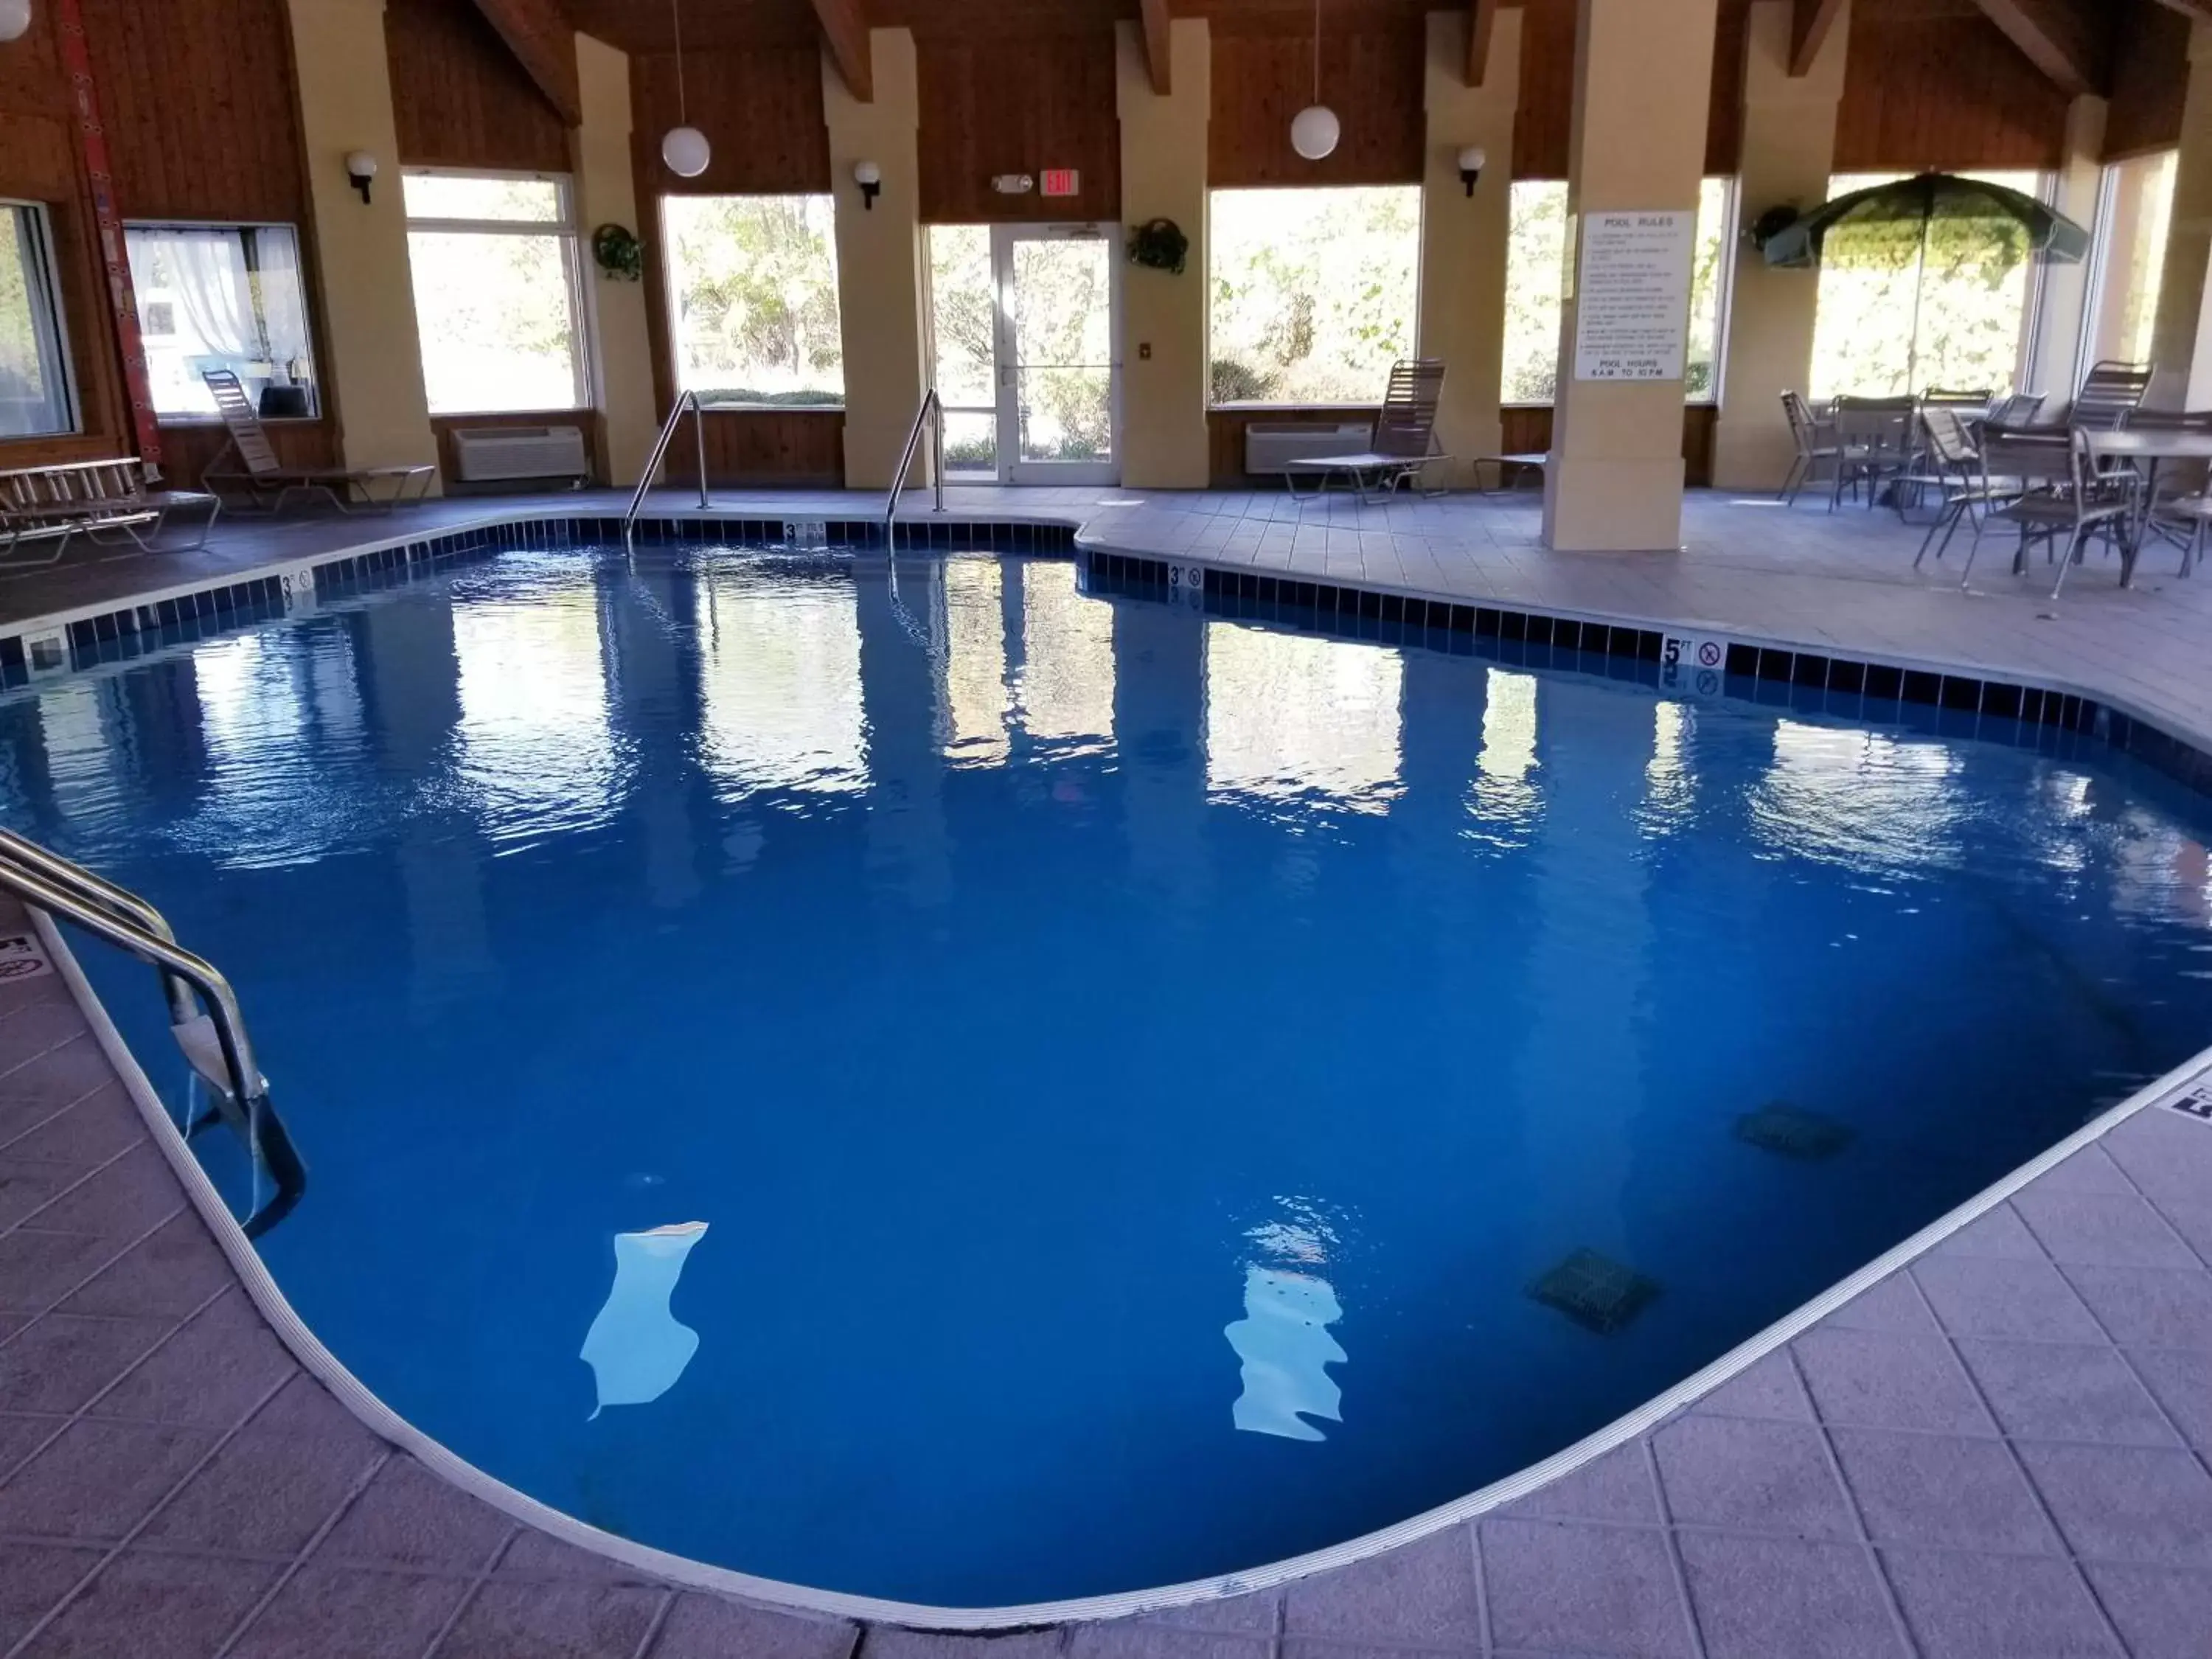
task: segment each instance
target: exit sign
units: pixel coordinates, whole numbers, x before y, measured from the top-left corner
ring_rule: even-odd
[[[1041,195],[1045,198],[1073,198],[1079,194],[1079,172],[1072,168],[1046,168],[1041,173]]]

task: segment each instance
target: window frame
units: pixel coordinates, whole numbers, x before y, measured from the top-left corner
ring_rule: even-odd
[[[42,294],[45,311],[43,321],[34,313],[33,328],[43,358],[49,351],[64,424],[47,430],[0,437],[0,443],[24,443],[76,435],[83,432],[83,408],[76,378],[67,311],[55,243],[52,211],[46,202],[0,194],[0,210],[21,212],[30,227],[26,263],[27,287],[36,285],[35,301]]]
[[[559,244],[572,318],[574,400],[567,404],[539,405],[528,410],[462,409],[432,411],[433,420],[507,418],[532,414],[573,414],[592,411],[600,402],[595,318],[591,286],[584,278],[574,176],[572,173],[535,170],[402,165],[400,185],[410,264],[410,297],[412,301],[413,238],[417,231],[439,234],[554,236]],[[536,182],[553,185],[556,197],[556,217],[550,220],[420,216],[404,209],[405,179],[413,177]],[[419,355],[422,347],[418,317],[416,344]]]
[[[1279,411],[1322,414],[1371,415],[1383,399],[1381,388],[1371,398],[1346,400],[1286,399],[1283,398],[1217,400],[1212,397],[1215,349],[1212,289],[1215,281],[1213,262],[1218,244],[1213,231],[1214,200],[1220,194],[1255,195],[1278,193],[1314,194],[1389,190],[1410,191],[1415,210],[1412,265],[1413,286],[1409,356],[1418,356],[1426,246],[1428,191],[1419,179],[1401,179],[1395,182],[1331,183],[1206,184],[1204,287],[1207,289],[1204,357],[1208,411],[1250,414]],[[1389,371],[1386,366],[1381,380],[1387,381]]]
[[[301,225],[285,221],[237,219],[194,219],[168,216],[159,218],[126,219],[121,222],[127,248],[130,234],[137,230],[165,231],[285,231],[293,235],[301,293],[300,299],[314,404],[313,412],[306,416],[270,416],[263,423],[298,425],[319,422],[327,416],[312,289],[307,263],[307,240]],[[222,425],[223,417],[216,411],[166,411],[154,410],[157,427],[206,427]],[[143,312],[143,302],[133,285],[133,309]]]
[[[689,388],[702,406],[725,410],[806,415],[845,414],[848,407],[848,363],[842,354],[843,289],[842,256],[836,247],[838,198],[835,190],[717,191],[660,191],[655,205],[661,270],[660,298],[665,325],[666,366],[671,386],[679,398],[686,392],[683,364],[678,263],[674,256],[675,240],[668,227],[669,204],[677,200],[758,200],[797,198],[828,202],[830,214],[830,239],[841,343],[838,394],[836,402],[793,403],[734,398],[705,388]],[[927,249],[925,244],[919,248],[922,301],[927,304]]]

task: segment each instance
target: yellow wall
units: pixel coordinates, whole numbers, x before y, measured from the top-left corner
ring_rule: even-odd
[[[1417,353],[1447,363],[1437,424],[1439,447],[1453,462],[1430,469],[1429,483],[1467,486],[1475,482],[1474,459],[1501,448],[1500,403],[1514,126],[1518,94],[1522,10],[1506,8],[1498,13],[1484,83],[1478,88],[1466,86],[1467,11],[1428,14],[1425,94],[1426,138]],[[1489,157],[1471,200],[1458,170],[1457,153],[1469,144],[1482,146]]]
[[[874,29],[870,32],[874,99],[867,104],[855,100],[826,55],[822,64],[835,204],[840,305],[845,370],[845,469],[848,487],[887,488],[927,380],[924,356],[922,245],[919,216],[918,98],[913,35],[905,29]],[[853,179],[854,167],[865,159],[879,167],[883,188],[872,210],[866,207]],[[909,483],[921,483],[927,474],[927,444]]]
[[[1123,275],[1122,480],[1128,486],[1203,489],[1208,482],[1207,240],[1206,130],[1211,103],[1211,46],[1207,23],[1203,19],[1179,19],[1170,23],[1170,94],[1163,98],[1152,92],[1139,27],[1128,21],[1117,25],[1117,100],[1120,115],[1123,219],[1133,228],[1160,216],[1173,219],[1190,240],[1187,268],[1181,276],[1130,265]]]
[[[1784,391],[1808,392],[1813,355],[1820,273],[1814,270],[1778,270],[1768,265],[1759,250],[1741,239],[1734,252],[1734,288],[1721,380],[1723,411],[1716,434],[1715,483],[1735,490],[1778,490],[1786,479],[1796,449],[1780,401]],[[1776,205],[1810,208],[1826,199],[1846,59],[1849,15],[1838,16],[1820,54],[1803,77],[1790,74],[1793,31],[1791,0],[1757,0],[1748,14],[1739,209],[1745,225]]]
[[[570,134],[580,258],[592,314],[595,399],[605,421],[606,482],[623,486],[635,483],[657,434],[657,421],[643,283],[611,278],[600,272],[589,245],[598,226],[611,222],[643,234],[635,199],[630,143],[629,67],[628,55],[581,32],[575,36],[583,124]]]
[[[436,462],[419,352],[381,0],[289,0],[297,70],[299,107],[324,305],[327,384],[333,387],[340,453],[350,466]],[[380,163],[369,204],[362,204],[346,173],[343,158],[354,150],[366,151]]]
[[[2207,328],[2208,268],[2212,266],[2212,25],[2198,23],[2191,33],[2190,71],[2165,264],[2153,338],[2153,356],[2159,368],[2148,400],[2155,406],[2171,409],[2204,407],[2212,398],[2212,328]]]
[[[1618,210],[1696,212],[1700,196],[1716,24],[1716,0],[1581,0],[1568,207],[1575,225],[1584,214]],[[1563,310],[1559,378],[1544,515],[1544,544],[1559,550],[1668,550],[1680,545],[1684,465],[1681,452],[1684,386],[1681,380],[1630,384],[1576,380],[1577,300],[1571,285]],[[1570,260],[1578,257],[1579,239],[1571,224]]]

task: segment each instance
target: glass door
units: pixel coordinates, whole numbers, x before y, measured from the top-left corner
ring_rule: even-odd
[[[928,231],[934,382],[945,410],[945,448],[947,477],[1015,483],[1097,484],[1120,480],[1120,270],[1115,227],[1089,225],[939,226]]]
[[[1119,482],[1119,261],[1111,226],[1000,225],[994,228],[994,252],[1000,295],[998,441],[1006,481],[1018,483],[1114,483]]]

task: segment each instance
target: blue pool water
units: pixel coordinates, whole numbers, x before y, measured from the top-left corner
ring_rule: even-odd
[[[0,704],[6,819],[147,892],[234,978],[312,1185],[260,1246],[285,1291],[332,1350],[400,1412],[494,1474],[608,1530],[758,1575],[933,1604],[1000,1604],[1134,1589],[1256,1565],[1389,1525],[1528,1464],[1650,1397],[1983,1186],[2211,1036],[2206,803],[2112,761],[1721,702],[1681,702],[1618,678],[1318,637],[1085,594],[1065,562],[903,561],[896,605],[880,561],[656,547],[639,554],[522,553],[123,668],[72,677]],[[88,950],[88,964],[165,1089],[182,1087],[144,970]],[[1644,1293],[1583,1310],[1602,1334],[1530,1293],[1579,1251],[1618,1266]]]

